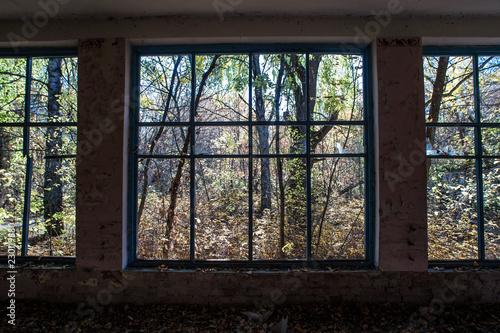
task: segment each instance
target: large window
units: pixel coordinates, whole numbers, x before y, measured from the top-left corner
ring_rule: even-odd
[[[63,49],[59,50],[49,49],[44,51],[36,50],[16,52],[0,51],[0,255],[15,255],[19,257],[75,257],[75,167],[77,111],[77,64],[76,51]]]
[[[130,228],[130,258],[137,263],[150,263],[155,260],[167,260],[181,264],[230,264],[315,263],[336,261],[361,264],[370,262],[370,167],[371,159],[370,138],[371,126],[367,104],[367,57],[365,51],[322,47],[256,47],[244,46],[165,47],[161,48],[140,47],[135,49],[133,66],[135,87],[131,125],[131,186],[133,193]]]
[[[425,91],[426,96],[428,179],[428,222],[429,260],[464,260],[484,262],[500,259],[500,57],[498,50],[480,49],[446,49],[434,48],[426,50],[424,61]]]

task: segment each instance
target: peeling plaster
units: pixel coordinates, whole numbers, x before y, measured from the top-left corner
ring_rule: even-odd
[[[377,71],[380,84],[378,88],[378,100],[380,112],[378,116],[379,138],[379,152],[380,156],[379,171],[383,180],[379,186],[380,203],[379,212],[380,216],[378,254],[380,270],[418,271],[427,269],[426,227],[426,186],[424,156],[420,148],[415,145],[425,137],[425,121],[420,114],[424,115],[423,90],[420,65],[422,54],[420,39],[416,38],[398,40],[382,39],[377,40]]]

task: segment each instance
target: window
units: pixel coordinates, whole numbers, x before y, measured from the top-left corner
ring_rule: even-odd
[[[138,47],[134,49],[133,73],[135,85],[131,126],[131,186],[133,193],[130,228],[131,232],[129,258],[137,264],[150,264],[156,260],[169,260],[171,264],[188,265],[244,265],[336,262],[366,264],[371,261],[370,215],[372,210],[370,190],[371,154],[370,144],[371,122],[368,110],[367,67],[369,63],[365,50],[314,46],[226,46],[156,47]]]
[[[15,255],[21,258],[38,257],[75,257],[75,171],[77,110],[77,65],[76,50],[50,49],[15,52],[0,50],[0,226],[0,255]]]
[[[500,259],[500,147],[498,138],[500,134],[500,52],[488,49],[452,49],[433,48],[425,50],[424,65],[427,129],[428,185],[428,220],[429,260],[464,260],[484,262]]]

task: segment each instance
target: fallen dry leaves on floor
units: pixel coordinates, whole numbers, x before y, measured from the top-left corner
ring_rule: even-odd
[[[16,327],[8,325],[4,306],[0,326],[7,327],[6,332],[76,332],[80,333],[111,332],[129,333],[152,332],[160,333],[181,332],[232,332],[236,333],[259,332],[308,332],[467,332],[500,332],[500,304],[460,306],[446,306],[441,313],[422,315],[422,307],[399,304],[323,304],[285,305],[260,311],[254,306],[222,307],[166,305],[150,305],[142,306],[130,304],[110,305],[92,313],[88,307],[83,311],[75,304],[67,304],[25,301],[18,301],[16,311]],[[412,315],[418,320],[417,324],[411,322]]]

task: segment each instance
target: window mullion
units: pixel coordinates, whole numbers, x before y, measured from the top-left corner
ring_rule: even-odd
[[[194,149],[193,149],[195,141],[195,124],[194,126],[195,118],[195,104],[196,82],[196,57],[195,53],[191,53],[191,93],[190,110],[191,108],[190,117],[190,142],[191,140],[190,149],[190,261],[194,263],[195,257],[195,183],[195,168]]]
[[[28,246],[29,229],[30,211],[31,187],[32,178],[33,158],[28,156],[26,162],[26,176],[24,196],[24,204],[22,232],[21,255],[23,257],[27,256]]]
[[[248,201],[249,199],[248,226],[248,261],[251,263],[253,260],[253,139],[252,141],[253,135],[252,115],[253,103],[253,97],[252,86],[253,82],[252,78],[253,66],[253,54],[249,52],[248,60],[249,64],[249,68],[248,73],[249,100],[248,104],[249,110],[248,119],[251,124],[248,129],[249,133],[248,135],[249,155],[249,160],[248,158],[249,165],[248,188],[249,196]]]
[[[311,120],[310,103],[310,91],[309,87],[310,83],[310,53],[306,53],[306,83],[305,87],[306,105],[306,173],[306,227],[307,231],[306,250],[306,257],[309,262],[311,260],[312,246],[312,230],[311,223],[312,225],[311,186],[311,179],[310,140],[310,124]]]
[[[133,58],[133,65],[135,77],[133,79],[134,85],[131,89],[131,95],[133,102],[133,108],[130,109],[130,151],[131,149],[130,157],[133,168],[131,174],[130,184],[134,190],[130,194],[131,204],[129,210],[130,217],[129,226],[132,234],[129,238],[128,261],[130,263],[134,262],[137,258],[137,243],[138,237],[137,233],[139,220],[137,222],[138,208],[138,188],[139,166],[139,153],[138,149],[139,145],[139,137],[140,129],[139,125],[140,115],[140,97],[141,74],[140,58],[138,55],[137,58]]]
[[[24,156],[29,156],[29,131],[30,115],[31,93],[31,82],[32,62],[32,58],[28,57],[26,61],[26,70],[25,93],[24,117],[23,138],[23,152]]]
[[[371,222],[374,216],[373,211],[375,197],[373,189],[370,186],[373,180],[374,174],[374,154],[373,117],[371,112],[369,112],[368,108],[373,109],[373,106],[369,102],[370,87],[369,86],[371,69],[370,64],[366,58],[365,52],[362,57],[363,61],[362,90],[363,88],[363,130],[365,155],[364,160],[364,178],[365,200],[364,198],[365,210],[364,214],[365,220],[365,239],[364,243],[365,247],[365,256],[371,263],[374,257],[373,234],[373,225]]]
[[[180,266],[201,266],[208,265],[235,267],[239,265],[250,265],[250,267],[264,266],[276,264],[285,267],[299,265],[311,266],[313,259],[318,259],[318,264],[323,265],[337,261],[329,254],[319,254],[313,258],[312,251],[314,237],[312,225],[313,221],[313,211],[316,207],[312,200],[312,186],[324,179],[317,175],[313,180],[312,167],[316,165],[312,159],[316,156],[326,163],[332,163],[336,158],[351,157],[369,157],[367,151],[361,152],[337,153],[334,147],[337,134],[326,138],[321,155],[315,155],[310,143],[315,142],[311,136],[314,132],[313,125],[318,127],[339,125],[363,125],[366,133],[367,119],[351,121],[343,119],[333,122],[312,119],[313,104],[311,100],[314,91],[312,85],[316,83],[315,77],[317,68],[311,69],[311,65],[317,64],[318,57],[324,57],[318,53],[311,54],[310,48],[284,50],[298,57],[298,63],[287,64],[285,75],[284,92],[277,95],[284,96],[283,107],[293,113],[292,117],[284,119],[276,105],[276,110],[269,109],[273,97],[272,89],[279,91],[281,82],[275,79],[282,76],[279,53],[271,53],[269,58],[265,57],[263,61],[267,64],[262,71],[263,83],[267,92],[264,96],[266,110],[262,111],[267,115],[274,113],[270,119],[260,119],[252,118],[255,114],[253,99],[254,94],[253,87],[258,83],[252,79],[263,64],[255,55],[259,52],[264,52],[258,49],[247,49],[243,55],[249,57],[228,71],[225,67],[226,62],[216,64],[221,68],[221,72],[213,71],[217,75],[211,83],[210,87],[204,95],[203,102],[198,104],[197,100],[201,76],[197,78],[198,74],[203,74],[205,66],[211,55],[219,55],[218,49],[208,53],[205,49],[196,48],[186,52],[191,61],[184,74],[191,77],[191,85],[184,81],[179,106],[183,113],[189,109],[189,122],[162,122],[140,123],[141,126],[149,126],[153,127],[166,126],[173,128],[183,127],[188,128],[189,156],[180,156],[183,160],[190,163],[189,176],[189,196],[182,199],[183,205],[178,208],[186,211],[182,212],[183,226],[189,224],[189,241],[184,233],[181,246],[189,247],[190,255],[185,255],[183,260],[167,259],[169,263],[177,261]],[[283,173],[279,172],[282,160],[303,161],[296,165],[293,163],[285,164],[285,181],[293,185],[294,190],[297,183],[303,192],[300,197],[294,198],[288,202],[289,208],[286,219],[290,226],[290,235],[286,238],[281,235],[282,230],[280,225],[280,239],[285,239],[287,246],[280,249],[273,244],[269,244],[269,240],[275,240],[277,236],[278,222],[275,214],[280,213],[280,221],[285,208],[285,204],[273,202],[269,216],[259,216],[255,221],[254,204],[259,204],[260,194],[260,187],[254,189],[255,182],[259,183],[264,174],[259,172],[259,161],[265,158],[270,158],[273,163],[278,163],[276,174],[272,171],[270,176],[273,181]],[[242,202],[247,201],[248,209],[240,206],[238,212],[230,211],[240,216],[228,215],[229,210],[225,210],[226,200],[215,203],[217,210],[219,206],[224,210],[220,215],[218,210],[211,213],[205,203],[214,201],[207,195],[207,199],[197,200],[197,183],[202,180],[197,168],[196,162],[208,162],[213,173],[206,178],[217,180],[217,191],[224,200],[228,194],[232,203],[236,200]],[[231,196],[232,192],[219,192],[229,188],[233,190],[233,180],[226,177],[217,179],[217,174],[226,170],[226,163],[218,171],[215,166],[217,161],[227,162],[232,159],[241,163],[246,161],[248,166],[238,164],[237,168],[230,165],[231,170],[230,176],[239,178],[236,189],[239,196]],[[258,134],[258,126],[265,126],[271,133],[271,142],[268,143],[271,150],[268,154],[257,152],[252,148],[257,148],[253,133]],[[160,159],[179,159],[178,155],[171,153],[173,143],[165,141],[166,151],[158,150],[158,154],[149,157]],[[223,150],[219,146],[226,144],[225,134],[234,142],[249,151],[231,150],[232,145],[227,149]],[[277,194],[281,195],[283,188],[283,179],[280,184],[276,181],[272,188],[271,195]],[[248,247],[244,253],[238,252],[234,256],[232,246],[245,244],[248,240]],[[155,93],[162,91],[156,86],[150,90],[145,90],[146,98],[156,99]],[[210,147],[202,153],[196,154],[195,149],[195,143]],[[335,78],[325,78],[317,81],[319,85],[325,86],[331,82],[335,82]],[[326,106],[318,105],[318,112],[326,112],[330,95],[325,94]],[[302,82],[303,86],[296,91],[289,87],[287,79],[294,84]],[[328,55],[323,58],[326,66],[335,60],[334,55]],[[300,130],[300,151],[295,147],[299,142],[294,135],[296,128]],[[328,165],[321,164],[321,176],[326,178]],[[248,69],[246,81],[240,67],[244,64]],[[246,127],[248,138],[240,136],[241,127]],[[306,168],[300,172],[300,181],[292,183],[296,179],[291,177],[298,176],[298,168]],[[159,101],[153,100],[149,111],[153,112]],[[162,165],[160,170],[172,170],[172,165]],[[295,203],[294,199],[304,200],[303,194],[306,194],[306,202]],[[208,131],[206,135],[203,130],[203,136],[196,133],[201,128]],[[141,137],[147,133],[137,137],[139,142],[143,142],[148,137]],[[238,112],[234,119],[228,116],[232,111]],[[246,184],[241,183],[246,172],[248,172]],[[300,225],[294,225],[294,220],[300,216]],[[236,76],[238,81],[236,86],[230,81]],[[248,113],[248,120],[242,121],[242,115]],[[355,192],[356,200],[361,199],[361,193]],[[235,93],[235,106],[233,111],[232,97]],[[282,154],[290,146],[291,153]],[[279,255],[274,251],[286,252],[286,255]],[[234,64],[233,57],[229,57],[229,64]],[[243,100],[242,95],[247,95],[248,103]],[[322,189],[327,187],[331,185],[321,183]],[[216,244],[218,236],[222,240],[221,244]],[[287,128],[293,128],[292,134],[287,132]],[[243,228],[247,229],[248,234],[244,236]],[[305,72],[292,72],[296,68],[300,71],[305,70]],[[345,173],[351,175],[351,170],[346,169]],[[293,215],[300,207],[300,214]],[[236,243],[233,243],[233,236],[237,236]],[[333,230],[337,226],[333,225],[328,227]],[[138,158],[147,157],[139,153]],[[217,234],[209,238],[214,230]],[[344,213],[335,211],[336,216]],[[322,74],[328,69],[320,69]],[[201,247],[207,244],[211,247],[197,248]],[[168,52],[167,58],[174,53]],[[354,259],[353,263],[358,264],[358,260]],[[365,239],[368,237],[365,227]],[[342,185],[333,184],[334,188]],[[140,167],[136,162],[134,168]],[[215,221],[211,226],[206,224]],[[256,248],[252,245],[256,240]],[[365,263],[366,257],[360,261]],[[217,103],[222,99],[221,106]],[[189,202],[189,209],[187,205],[186,198]],[[248,92],[242,91],[248,87]],[[277,101],[280,96],[274,96]],[[366,174],[367,163],[364,167]],[[305,179],[301,174],[305,172]],[[306,222],[305,229],[302,222]],[[214,229],[213,225],[217,226],[218,229]],[[238,131],[233,130],[239,126]],[[303,243],[305,235],[306,244]],[[280,129],[285,132],[280,134]],[[200,224],[198,219],[203,220]],[[229,233],[232,238],[228,238]]]
[[[482,159],[483,155],[482,144],[482,137],[480,103],[479,73],[478,56],[477,54],[473,56],[473,69],[474,91],[474,102],[476,123],[475,130],[475,134],[476,140],[475,144],[476,156],[476,164],[477,193],[478,235],[478,259],[482,261],[485,260],[485,248],[484,225],[484,206],[483,179],[482,175],[483,163]]]
[[[33,161],[29,154],[30,138],[30,129],[29,125],[30,121],[31,88],[32,58],[27,56],[26,60],[25,83],[24,113],[23,136],[23,154],[26,159],[26,169],[24,195],[23,220],[22,219],[21,256],[27,256],[28,246],[30,212],[31,187],[32,175],[32,169]]]

